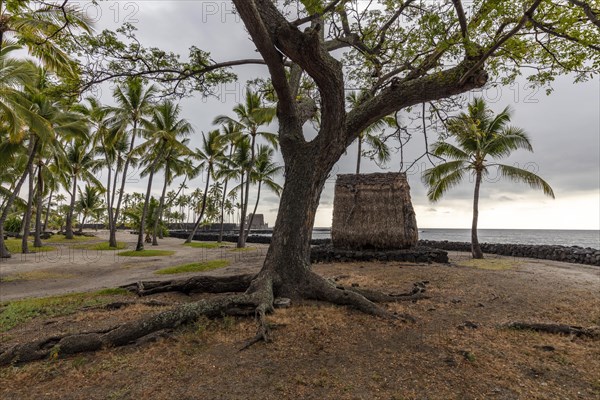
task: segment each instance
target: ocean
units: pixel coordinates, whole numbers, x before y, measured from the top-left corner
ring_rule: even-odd
[[[589,247],[596,249],[600,249],[600,231],[596,230],[556,230],[514,229],[478,229],[479,242],[541,245],[555,245]],[[470,242],[470,229],[425,229],[419,229],[419,238],[424,240]],[[312,235],[313,239],[327,239],[331,237],[331,233],[330,228],[315,228]]]

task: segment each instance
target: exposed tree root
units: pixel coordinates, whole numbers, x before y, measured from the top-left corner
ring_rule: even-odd
[[[275,304],[288,304],[282,299],[275,299],[275,288],[281,288],[269,273],[262,273],[256,276],[246,275],[223,277],[197,277],[188,279],[162,282],[148,282],[123,286],[141,295],[175,290],[184,293],[205,292],[209,293],[246,291],[243,293],[226,295],[179,305],[167,310],[105,330],[55,336],[29,343],[17,345],[7,349],[0,349],[0,365],[18,364],[50,357],[59,357],[111,347],[117,347],[144,342],[145,339],[195,321],[202,316],[212,318],[229,315],[255,316],[258,326],[256,335],[243,345],[241,351],[261,341],[271,342],[271,327],[266,319],[266,315],[272,312]],[[403,299],[417,299],[425,289],[424,283],[416,284],[411,292],[397,295],[388,295],[363,289],[347,289],[340,287],[316,274],[309,272],[294,289],[295,297],[299,298],[319,300],[352,307],[369,314],[387,318],[401,318],[414,322],[414,317],[391,313],[374,303],[396,301]],[[116,304],[114,308],[119,308],[128,304]],[[286,290],[280,290],[280,294],[287,295]]]
[[[512,329],[529,330],[554,334],[561,334],[574,335],[579,337],[600,338],[600,327],[596,326],[587,328],[577,326],[558,324],[532,323],[522,322],[511,322],[505,325],[505,326]]]
[[[186,294],[195,293],[213,293],[242,292],[246,291],[256,274],[248,274],[244,275],[224,276],[198,276],[186,279],[182,279],[165,281],[141,281],[134,283],[120,286],[141,296],[145,296],[165,292],[181,292]]]

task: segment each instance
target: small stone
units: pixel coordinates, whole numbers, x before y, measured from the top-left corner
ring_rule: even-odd
[[[351,287],[359,287],[359,284],[357,283],[353,283],[352,282]]]

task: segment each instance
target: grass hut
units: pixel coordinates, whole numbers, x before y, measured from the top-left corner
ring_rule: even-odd
[[[414,247],[418,240],[418,233],[416,219],[410,196],[410,188],[404,173],[374,173],[370,174],[351,174],[339,175],[336,182],[332,226],[332,240],[334,248],[353,249],[404,249]]]

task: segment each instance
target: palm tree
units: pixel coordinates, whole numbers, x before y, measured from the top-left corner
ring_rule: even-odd
[[[202,161],[199,167],[199,170],[206,170],[206,179],[205,188],[202,197],[202,205],[198,217],[190,234],[184,243],[190,243],[192,240],[201,222],[204,215],[210,180],[214,175],[214,169],[216,164],[223,158],[224,142],[223,137],[218,130],[213,130],[208,133],[208,135],[203,134],[201,149],[197,148],[195,152],[195,158]]]
[[[223,233],[225,210],[227,191],[229,180],[226,172],[228,167],[226,162],[221,162],[217,164],[217,168],[216,177],[224,177],[223,188],[220,204],[220,227],[219,231],[218,242],[222,242]],[[224,138],[227,142],[228,151],[228,155],[227,159],[231,159],[237,143],[242,136],[239,124],[230,122],[222,126],[222,133]]]
[[[86,218],[90,215],[98,215],[102,213],[104,209],[104,204],[101,196],[103,189],[97,187],[93,187],[88,184],[86,184],[83,191],[79,188],[79,198],[76,205],[76,209],[83,215],[80,224],[79,231],[81,234]]]
[[[375,122],[366,129],[359,133],[357,140],[358,144],[356,167],[356,174],[360,173],[361,160],[363,156],[368,155],[380,165],[382,165],[390,161],[391,157],[390,148],[381,137],[384,128],[393,126],[395,123],[395,118],[391,116],[387,116]],[[366,99],[366,94],[363,92],[352,92],[345,97],[353,109],[357,107]],[[363,143],[368,145],[372,150],[368,152],[363,151]]]
[[[154,220],[154,225],[152,243],[153,246],[158,245],[157,237],[162,239],[162,230],[159,230],[159,225],[162,221],[162,217],[165,204],[166,192],[167,188],[173,181],[176,177],[184,175],[186,180],[197,176],[198,170],[193,165],[191,159],[187,156],[192,153],[188,148],[184,153],[179,148],[171,147],[165,155],[163,162],[164,172],[164,180],[163,187],[157,211],[158,214]],[[178,195],[173,191],[171,198],[167,200],[168,207]],[[180,142],[187,148],[189,140],[185,139]],[[183,186],[179,188],[182,190]]]
[[[98,160],[94,159],[93,155],[90,151],[89,141],[78,139],[73,141],[67,146],[66,153],[66,163],[63,167],[69,171],[71,188],[69,191],[71,196],[69,209],[66,218],[65,239],[73,239],[73,214],[75,205],[78,186],[78,181],[83,180],[93,183],[96,187],[103,187],[100,181],[95,177],[94,173],[100,168],[101,164]]]
[[[217,116],[213,122],[215,124],[223,124],[232,123],[238,125],[243,134],[250,139],[250,161],[244,171],[246,175],[245,180],[246,184],[245,189],[245,201],[242,201],[240,227],[237,246],[238,248],[245,247],[245,217],[247,212],[250,184],[250,175],[252,166],[255,160],[256,146],[256,141],[257,137],[262,137],[270,143],[276,148],[278,147],[278,136],[273,133],[260,131],[261,126],[269,124],[277,114],[275,108],[264,107],[262,96],[247,88],[245,103],[236,105],[233,110],[237,117],[237,120],[223,115]]]
[[[144,130],[147,141],[136,148],[136,153],[146,155],[145,161],[147,168],[142,171],[142,176],[147,174],[149,178],[142,212],[140,222],[140,226],[136,251],[140,251],[144,249],[144,236],[146,217],[148,212],[153,176],[164,160],[164,155],[174,148],[177,151],[185,154],[188,150],[186,145],[178,140],[181,138],[187,136],[194,131],[191,125],[186,119],[179,119],[180,107],[172,102],[167,100],[156,106],[153,110],[151,121],[144,121]]]
[[[116,247],[116,227],[127,180],[127,174],[129,167],[133,160],[133,151],[135,147],[135,139],[140,133],[138,128],[145,121],[144,117],[150,113],[153,105],[152,100],[157,90],[155,86],[145,88],[141,79],[137,78],[131,78],[124,85],[120,85],[113,91],[113,96],[118,106],[112,109],[114,115],[113,122],[118,125],[124,130],[131,125],[131,136],[128,153],[122,169],[122,176],[119,194],[112,218],[113,224],[110,228],[109,242],[109,246]],[[116,190],[116,185],[113,185],[113,190]],[[113,201],[111,201],[111,209],[113,206]]]
[[[522,149],[533,151],[529,138],[523,130],[509,125],[512,113],[509,106],[495,116],[482,98],[475,98],[473,102],[468,105],[468,113],[462,113],[448,121],[448,130],[451,138],[456,140],[457,146],[441,140],[432,146],[432,153],[437,156],[451,159],[425,171],[423,177],[424,182],[429,189],[427,195],[431,201],[438,201],[445,193],[449,189],[459,184],[467,172],[475,176],[472,229],[471,236],[473,258],[484,258],[479,244],[477,233],[479,193],[483,176],[488,175],[490,167],[496,167],[502,176],[514,181],[523,182],[536,189],[542,189],[543,193],[554,198],[554,192],[547,182],[532,172],[512,166],[490,162],[488,158],[503,158],[509,156],[513,150]]]
[[[250,218],[246,232],[246,240],[249,234],[256,211],[259,203],[262,185],[264,184],[275,193],[279,196],[282,190],[281,186],[272,179],[283,171],[283,167],[273,162],[274,150],[270,147],[266,145],[259,145],[256,161],[251,176],[252,181],[258,184],[257,196],[254,208]]]
[[[60,48],[59,43],[63,42],[74,28],[80,31],[91,33],[91,20],[86,17],[86,13],[65,1],[63,4],[50,2],[14,1],[0,1],[0,52],[13,38],[28,48],[30,54],[40,60],[46,69],[56,72],[58,75],[73,78],[77,77],[78,73],[77,65],[66,52]]]

